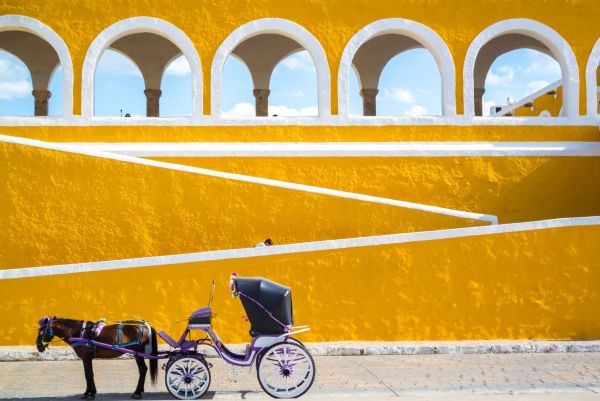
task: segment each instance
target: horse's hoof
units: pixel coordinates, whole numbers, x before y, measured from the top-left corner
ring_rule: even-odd
[[[136,393],[132,394],[131,398],[134,399],[140,399],[142,398],[142,394],[140,393]]]
[[[88,394],[85,399],[88,400],[95,400],[95,395],[93,394]]]

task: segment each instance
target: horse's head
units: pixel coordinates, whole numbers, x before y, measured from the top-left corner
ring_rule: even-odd
[[[54,329],[52,326],[53,320],[54,322],[55,317],[49,318],[51,317],[43,317],[39,322],[39,327],[37,336],[36,341],[37,348],[39,352],[44,352],[48,345],[51,341],[54,336]]]

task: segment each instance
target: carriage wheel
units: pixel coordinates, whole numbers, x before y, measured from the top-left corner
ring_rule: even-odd
[[[309,390],[314,380],[315,374],[315,365],[312,356],[304,347],[292,342],[286,343],[277,343],[267,349],[257,363],[257,374],[258,380],[262,388],[266,393],[275,398],[295,398],[300,396]]]
[[[170,360],[166,368],[165,381],[166,386],[170,394],[177,399],[188,400],[198,399],[205,394],[209,387],[211,379],[211,375],[208,367],[206,363],[202,358],[191,356],[185,356]]]

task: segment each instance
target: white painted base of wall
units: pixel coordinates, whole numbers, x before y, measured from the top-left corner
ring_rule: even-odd
[[[313,356],[346,356],[369,355],[418,355],[441,354],[471,354],[546,353],[595,352],[600,352],[600,340],[580,341],[526,340],[486,340],[482,341],[455,341],[421,342],[417,341],[403,342],[379,342],[375,341],[363,342],[310,342],[304,343]],[[55,361],[74,360],[78,359],[71,347],[65,346],[51,347],[43,353],[39,353],[34,346],[0,346],[0,362],[11,361]],[[235,344],[227,347],[235,352],[243,353],[246,344]],[[207,357],[217,357],[214,350],[206,348]],[[168,346],[159,346],[159,350],[168,350]],[[124,354],[123,359],[133,358]]]

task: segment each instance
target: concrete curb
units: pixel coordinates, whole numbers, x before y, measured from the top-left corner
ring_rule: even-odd
[[[305,344],[313,356],[349,356],[372,355],[415,355],[438,354],[498,354],[521,353],[562,353],[585,352],[600,352],[600,340],[574,341],[495,341],[454,341],[432,342],[317,342]],[[51,347],[43,353],[39,353],[34,346],[0,346],[0,361],[61,361],[78,359],[72,349],[66,346]],[[236,352],[242,353],[246,345],[235,345],[229,348]],[[216,357],[215,351],[206,348],[208,357]],[[158,347],[162,350],[169,349],[164,347]]]

